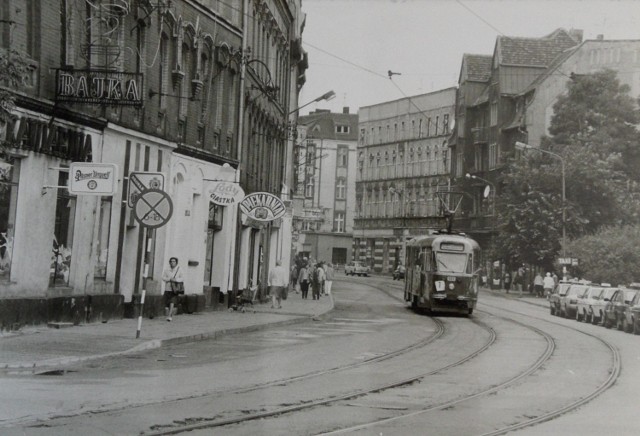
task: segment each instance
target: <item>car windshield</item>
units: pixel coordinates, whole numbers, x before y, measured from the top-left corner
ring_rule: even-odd
[[[434,255],[436,256],[437,270],[440,272],[447,272],[464,273],[466,269],[467,263],[468,254],[458,253],[445,253],[439,252]]]

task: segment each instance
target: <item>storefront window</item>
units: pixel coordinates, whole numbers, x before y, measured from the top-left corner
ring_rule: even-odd
[[[102,197],[100,204],[99,227],[98,231],[97,248],[98,257],[94,273],[94,278],[106,278],[106,273],[109,250],[109,235],[112,203],[111,197]]]
[[[211,286],[212,282],[212,274],[213,272],[212,267],[214,248],[214,243],[215,233],[222,230],[223,222],[223,214],[224,208],[211,202],[209,204],[209,211],[207,225],[207,234],[206,253],[204,277],[204,286]]]
[[[0,280],[9,280],[11,271],[15,229],[15,220],[18,191],[19,169],[20,160],[12,158],[7,158],[0,156]]]
[[[71,196],[66,188],[58,188],[57,193],[54,233],[50,271],[50,286],[67,286],[69,281],[73,242],[73,232],[75,219],[76,201],[75,196]],[[69,172],[60,171],[58,181],[58,186],[64,186],[68,185]]]

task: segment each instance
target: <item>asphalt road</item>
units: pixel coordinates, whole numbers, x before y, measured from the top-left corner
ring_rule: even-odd
[[[401,300],[402,284],[389,278],[355,277],[334,282],[335,310],[327,319],[175,346],[72,366],[60,377],[21,376],[2,380],[3,385],[22,390],[22,401],[53,404],[49,416],[33,416],[11,428],[2,429],[3,434],[37,435],[192,434],[405,434],[472,435],[501,434],[519,429],[524,434],[640,434],[640,424],[634,422],[636,408],[633,394],[639,390],[637,336],[550,316],[547,309],[521,300],[484,293],[473,317],[420,315],[409,310]],[[75,408],[56,414],[55,403],[75,399]]]

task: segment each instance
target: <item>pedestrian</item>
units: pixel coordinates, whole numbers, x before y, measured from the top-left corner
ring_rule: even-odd
[[[555,285],[555,283],[554,279],[551,275],[551,273],[547,272],[546,275],[543,280],[544,293],[547,299],[548,299]]]
[[[543,295],[544,287],[544,283],[543,278],[540,272],[537,272],[534,278],[534,290],[535,296],[540,299]]]
[[[312,284],[312,298],[319,301],[321,292],[325,277],[324,271],[322,267],[322,263],[319,263],[314,270]]]
[[[307,299],[309,286],[310,282],[309,271],[309,266],[305,263],[301,268],[298,274],[298,283],[301,289],[302,299]]]
[[[554,281],[554,287],[559,283],[559,279],[558,275],[554,272],[552,273],[552,277]]]
[[[327,295],[331,295],[332,283],[334,278],[334,274],[335,274],[333,266],[331,263],[327,263],[325,269],[325,290]]]
[[[178,264],[178,257],[171,257],[169,261],[169,268],[165,269],[163,272],[162,278],[165,283],[165,289],[163,295],[165,306],[165,312],[166,320],[170,322],[177,304],[178,295],[184,294],[184,280],[182,272]]]
[[[507,294],[508,294],[511,286],[511,277],[508,271],[506,271],[503,278],[503,283]]]
[[[514,285],[515,285],[520,297],[524,296],[523,295],[524,279],[524,273],[523,268],[518,268],[514,275]]]
[[[277,260],[275,267],[272,268],[268,276],[268,282],[269,294],[271,295],[272,303],[271,308],[281,308],[281,303],[285,289],[289,283],[289,274],[283,266],[281,260]]]
[[[292,292],[298,293],[298,287],[297,283],[298,273],[299,270],[297,264],[296,266],[295,261],[291,268],[290,277],[290,284]]]

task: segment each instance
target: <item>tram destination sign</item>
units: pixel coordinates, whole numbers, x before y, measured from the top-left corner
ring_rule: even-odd
[[[143,88],[143,75],[139,73],[134,73],[105,70],[78,70],[56,69],[56,91],[55,98],[57,102],[69,102],[108,105],[128,105],[139,106],[143,104],[142,92]]]

